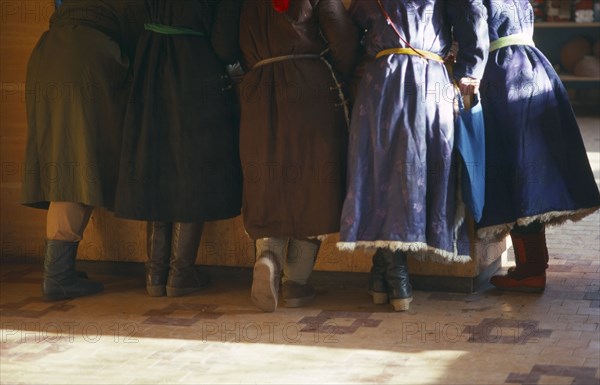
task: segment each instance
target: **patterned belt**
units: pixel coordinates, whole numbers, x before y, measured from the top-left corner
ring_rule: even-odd
[[[535,46],[531,36],[527,34],[514,34],[499,38],[490,43],[490,52],[496,51],[501,48],[513,45],[524,45]]]
[[[383,56],[396,54],[407,55],[412,55],[421,57],[430,60],[436,61],[442,63],[444,62],[443,58],[436,54],[431,52],[418,49],[408,48],[393,48],[389,49],[386,49],[379,52],[376,56],[377,59]]]
[[[318,59],[326,65],[330,72],[332,79],[335,83],[335,87],[332,87],[331,90],[337,90],[338,97],[341,101],[338,105],[343,107],[345,120],[348,128],[350,124],[349,121],[350,116],[349,113],[348,103],[342,90],[342,84],[338,79],[333,68],[324,56],[329,50],[328,48],[319,54],[297,54],[280,56],[264,59],[256,63],[252,68],[253,70],[262,66],[283,61],[299,59]]]
[[[304,59],[308,58],[317,59],[321,59],[321,55],[317,54],[296,54],[292,55],[286,55],[280,56],[264,59],[256,63],[252,68],[253,69],[266,65],[278,62],[297,59]]]
[[[208,36],[204,32],[196,31],[195,30],[183,27],[178,27],[161,24],[152,23],[144,24],[144,29],[150,31],[161,34],[170,35],[187,35],[204,36]]]

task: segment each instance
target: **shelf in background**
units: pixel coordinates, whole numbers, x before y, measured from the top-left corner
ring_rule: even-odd
[[[600,77],[584,77],[576,76],[569,74],[559,74],[560,79],[564,82],[600,82]]]
[[[537,22],[534,24],[534,28],[585,28],[600,27],[600,22],[584,22],[580,23],[567,21],[569,22]]]

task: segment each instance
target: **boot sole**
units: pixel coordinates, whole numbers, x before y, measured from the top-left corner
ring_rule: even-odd
[[[545,276],[536,276],[524,278],[520,280],[515,279],[505,276],[494,276],[490,279],[490,283],[497,288],[501,290],[506,291],[530,293],[542,293],[545,289],[545,285],[546,281]]]
[[[104,285],[100,284],[101,285],[95,288],[77,292],[76,293],[65,290],[58,292],[46,292],[42,291],[42,299],[45,301],[55,301],[72,299],[87,296],[94,295],[100,293],[104,290]]]
[[[254,267],[253,274],[253,281],[251,291],[251,298],[254,304],[260,309],[266,312],[272,312],[276,309],[278,300],[278,287],[275,287],[275,267],[269,259],[257,262]]]
[[[373,303],[377,305],[387,304],[389,302],[389,298],[387,293],[377,292],[370,290],[367,292],[371,295]]]
[[[66,296],[63,294],[43,294],[42,297],[44,301],[53,301],[66,300],[70,299],[77,298],[76,296]]]
[[[284,307],[289,308],[294,308],[301,307],[315,298],[315,294],[310,296],[298,298],[284,298]]]
[[[164,296],[167,294],[165,285],[147,285],[146,288],[148,295],[152,297],[159,297]]]
[[[166,296],[169,297],[179,297],[194,293],[202,290],[206,288],[208,286],[206,285],[203,286],[187,288],[180,288],[168,286],[166,286]]]
[[[501,287],[495,286],[500,290],[505,291],[516,292],[531,293],[535,293],[540,294],[538,293],[543,293],[545,289],[545,287],[541,288],[537,287],[528,287],[524,286],[508,287]]]
[[[390,304],[391,304],[396,312],[403,311],[408,311],[410,306],[410,302],[411,302],[413,298],[409,297],[410,298],[395,299],[391,299],[389,300]]]

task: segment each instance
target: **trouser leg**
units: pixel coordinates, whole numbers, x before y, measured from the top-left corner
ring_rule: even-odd
[[[291,238],[288,245],[288,252],[286,261],[283,270],[283,277],[282,294],[285,307],[300,307],[310,301],[315,297],[316,291],[312,286],[308,284],[308,280],[312,272],[321,242],[316,239],[311,239],[307,240]]]
[[[89,206],[78,203],[70,202],[51,202],[47,213],[46,236],[48,240],[57,240],[71,242],[78,242],[82,240],[84,231],[88,223],[94,206]]]
[[[292,281],[302,285],[306,284],[313,270],[314,265],[321,242],[317,240],[303,240],[291,238],[288,244],[288,251],[286,260],[283,266],[283,275],[282,282]]]

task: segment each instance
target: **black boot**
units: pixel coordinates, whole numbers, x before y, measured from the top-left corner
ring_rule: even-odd
[[[46,240],[46,247],[44,265],[44,278],[42,286],[43,299],[49,301],[68,299],[100,293],[103,289],[102,283],[80,278],[75,270],[75,259],[79,242],[69,242],[57,240]]]
[[[207,274],[198,268],[195,264],[198,249],[203,225],[196,223],[173,223],[172,247],[169,274],[166,289],[167,296],[172,297],[176,297],[181,296],[198,291],[208,286],[208,278]]]
[[[412,300],[412,287],[409,281],[409,275],[407,263],[407,256],[405,252],[399,251],[392,252],[392,251],[385,249],[383,252],[384,259],[386,266],[385,278],[388,286],[388,291],[389,301],[393,306],[395,311],[405,311],[409,310],[409,305]]]
[[[372,266],[369,278],[369,286],[368,291],[371,296],[375,304],[383,304],[388,303],[388,287],[385,279],[386,267],[384,255],[384,251],[382,249],[378,248],[372,258]]]
[[[172,224],[164,222],[147,222],[147,252],[146,273],[146,288],[149,295],[155,297],[166,295],[166,287],[169,271],[169,265],[171,250],[171,246]]]

